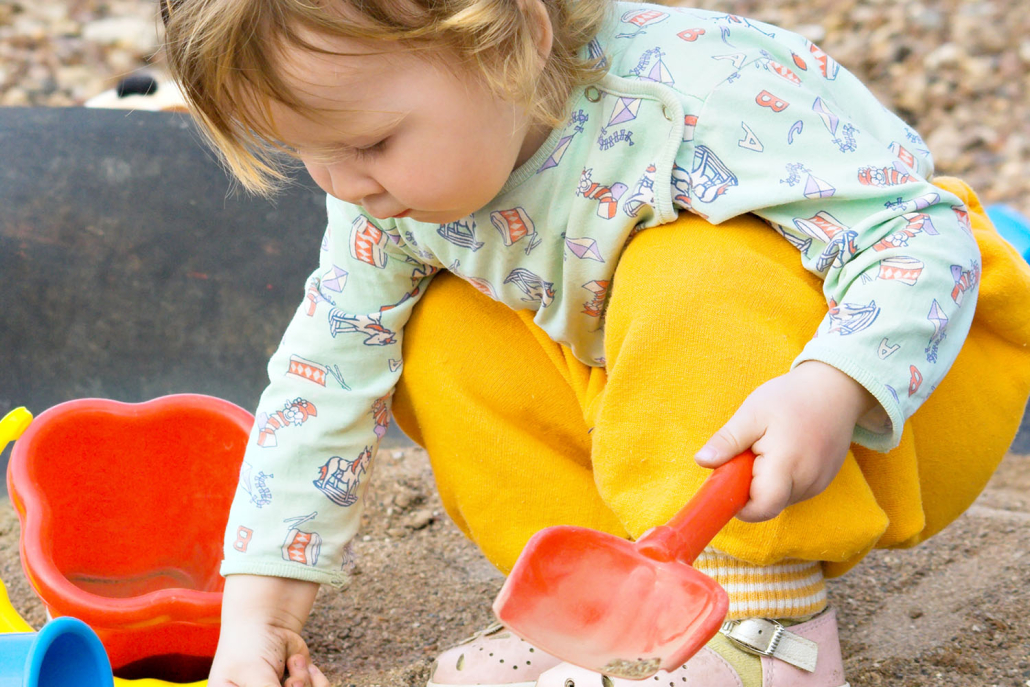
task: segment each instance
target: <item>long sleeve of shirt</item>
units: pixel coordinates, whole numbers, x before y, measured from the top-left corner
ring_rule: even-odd
[[[804,268],[821,277],[829,312],[793,365],[816,359],[842,370],[869,390],[882,407],[861,420],[853,440],[881,451],[898,445],[904,423],[936,387],[956,358],[972,322],[981,258],[961,200],[929,183],[933,161],[918,135],[880,105],[871,93],[854,77],[805,39],[766,25],[751,23],[734,31],[736,37],[748,31],[777,34],[777,41],[723,57],[735,62],[736,70],[708,93],[694,121],[692,135],[677,160],[678,203],[716,223],[749,212],[760,216],[800,251]]]
[[[363,214],[358,207],[328,199],[328,227],[321,249],[319,266],[309,278],[305,297],[268,364],[269,384],[260,399],[256,421],[244,459],[239,486],[229,517],[222,574],[244,573],[288,577],[332,584],[341,584],[350,555],[348,545],[360,523],[364,497],[376,451],[388,424],[391,393],[401,373],[402,328],[436,269],[402,252],[403,238]]]
[[[226,535],[224,573],[255,573],[334,583],[342,579],[376,447],[386,427],[391,393],[400,375],[402,328],[436,269],[448,269],[487,296],[515,310],[532,310],[534,323],[586,365],[605,366],[604,316],[622,251],[635,233],[674,221],[679,211],[693,211],[715,224],[750,212],[761,217],[799,251],[799,264],[820,278],[828,312],[794,362],[820,360],[845,372],[871,392],[879,404],[854,430],[854,442],[884,451],[898,444],[904,424],[938,384],[958,355],[972,321],[981,261],[960,200],[931,184],[932,160],[919,136],[880,104],[857,79],[802,36],[726,13],[615,2],[613,15],[585,53],[606,59],[609,71],[601,80],[570,93],[567,125],[554,130],[536,153],[513,172],[493,200],[466,217],[440,226],[404,218],[376,223],[354,206],[329,198],[329,231],[305,297],[269,366],[270,385],[263,395]]]

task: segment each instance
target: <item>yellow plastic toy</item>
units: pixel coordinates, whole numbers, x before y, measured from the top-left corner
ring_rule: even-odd
[[[25,407],[19,407],[9,412],[0,422],[0,453],[12,441],[16,440],[30,424],[33,418],[31,413]]]
[[[32,415],[27,409],[20,407],[9,412],[0,422],[0,452],[7,446],[7,444],[19,438],[32,421]],[[33,628],[18,614],[11,604],[4,583],[0,579],[0,633],[11,633],[34,632]],[[126,680],[115,677],[114,681],[115,687],[206,687],[207,681],[196,682],[185,685],[154,679]]]
[[[34,632],[33,628],[19,616],[11,604],[5,587],[2,581],[0,581],[0,633],[13,633]]]

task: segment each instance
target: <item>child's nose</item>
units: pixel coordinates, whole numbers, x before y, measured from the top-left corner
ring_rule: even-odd
[[[335,165],[328,168],[330,189],[326,189],[335,197],[346,202],[358,204],[366,197],[385,192],[382,186],[377,183],[374,178],[355,167],[350,165]]]

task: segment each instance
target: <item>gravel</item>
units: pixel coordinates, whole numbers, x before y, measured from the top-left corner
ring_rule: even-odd
[[[771,22],[806,35],[867,83],[880,99],[923,134],[938,162],[938,173],[961,176],[977,188],[986,202],[1008,202],[1030,215],[1030,17],[1025,0],[862,0],[699,0],[698,6],[731,12]],[[156,0],[0,0],[0,105],[73,106],[115,86],[120,78],[137,69],[165,75],[160,54],[161,32]]]

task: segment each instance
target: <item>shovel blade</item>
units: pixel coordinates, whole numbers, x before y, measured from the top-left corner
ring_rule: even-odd
[[[715,581],[680,561],[656,561],[640,553],[630,541],[582,527],[560,526],[544,529],[531,538],[492,606],[499,620],[526,641],[570,663],[611,676],[638,679],[648,678],[660,669],[671,670],[683,664],[716,634],[728,610],[727,594]]]

